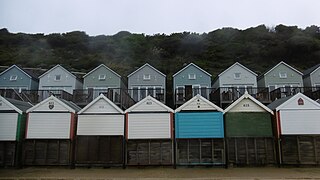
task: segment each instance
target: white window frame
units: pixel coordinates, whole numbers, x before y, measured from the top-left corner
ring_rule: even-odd
[[[235,74],[234,72],[234,79],[239,80],[241,79],[241,73],[240,72],[236,72]],[[236,74],[239,74],[239,77],[236,76]]]
[[[101,74],[98,76],[98,80],[102,81],[105,80],[106,80],[106,74]]]
[[[279,72],[279,78],[284,79],[288,78],[287,77],[287,72]],[[284,74],[283,75],[283,73],[284,73]]]
[[[193,96],[194,96],[198,94],[202,95],[201,94],[201,85],[199,84],[194,84],[193,86],[192,84]],[[198,89],[198,93],[197,94],[194,90],[197,88]]]
[[[54,78],[55,81],[61,81],[61,79],[62,75],[60,74],[61,75],[55,75]],[[58,76],[59,76],[61,78],[57,79]]]
[[[16,81],[18,76],[16,75],[11,75],[10,77],[10,81]]]
[[[151,79],[151,75],[149,74],[144,74],[143,76],[143,80],[150,80]]]
[[[188,79],[191,80],[195,80],[196,78],[196,74],[192,73],[193,74],[188,74]]]

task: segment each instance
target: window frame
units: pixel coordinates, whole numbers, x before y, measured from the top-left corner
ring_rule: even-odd
[[[195,73],[192,73],[188,74],[188,79],[191,80],[195,80],[196,78],[196,74]],[[193,76],[193,77],[192,78],[192,76]]]
[[[61,81],[61,76],[62,78],[61,74],[57,74],[59,75],[55,75],[54,78],[55,81]],[[56,78],[59,77],[59,79]]]
[[[235,74],[234,72],[234,79],[239,80],[241,79],[241,73],[240,72],[236,72]],[[236,76],[236,74],[239,74],[239,77]]]
[[[149,74],[143,74],[143,80],[151,80],[151,75]]]
[[[16,81],[18,78],[18,76],[16,75],[11,75],[9,80],[12,81]]]
[[[279,72],[279,78],[284,79],[288,78],[287,77],[287,72]],[[282,74],[283,73],[285,74]],[[283,75],[285,76],[282,76]]]
[[[98,79],[99,81],[103,81],[106,80],[106,74],[99,74]]]

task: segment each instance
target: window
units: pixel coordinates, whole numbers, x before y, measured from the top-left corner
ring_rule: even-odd
[[[104,74],[100,74],[98,78],[101,82],[102,81],[106,79],[106,75]]]
[[[138,100],[138,94],[139,90],[138,87],[133,87],[132,90],[132,95],[133,93],[132,97],[137,103]]]
[[[61,79],[61,75],[55,75],[55,79],[53,80],[57,81],[60,81]]]
[[[10,81],[16,81],[17,79],[17,75],[11,75],[10,77]]]
[[[280,72],[279,75],[280,78],[287,78],[287,73],[285,72]]]
[[[274,85],[269,85],[269,90],[270,92],[276,89],[276,86]]]
[[[188,78],[193,80],[196,79],[196,74],[190,74],[189,73]]]
[[[234,79],[241,79],[241,73],[234,73]]]
[[[144,74],[143,76],[143,80],[150,80],[151,79],[151,75],[149,74]]]
[[[144,87],[142,88],[140,88],[140,96],[139,100],[140,100],[146,97],[146,88]]]

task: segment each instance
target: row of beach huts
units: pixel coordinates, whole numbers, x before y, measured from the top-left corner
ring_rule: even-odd
[[[34,105],[21,101],[0,96],[0,166],[9,166],[63,165],[68,166],[107,166],[170,165],[174,166],[187,165],[253,166],[268,165],[320,165],[320,104],[301,93],[278,99],[266,106],[246,91],[242,96],[223,109],[199,94],[193,97],[174,110],[155,98],[149,95],[126,109],[122,109],[102,93],[81,109],[73,102],[55,96],[51,96]]]
[[[72,101],[81,107],[85,106],[102,93],[123,109],[126,109],[149,95],[164,103],[172,108],[177,108],[196,95],[199,94],[207,99],[223,108],[225,108],[240,97],[246,91],[252,96],[261,102],[266,105],[277,99],[293,95],[300,92],[315,100],[320,99],[320,63],[302,72],[282,61],[277,64],[258,76],[258,74],[241,64],[237,62],[233,64],[213,78],[211,74],[193,63],[185,64],[179,71],[172,75],[172,90],[168,90],[166,86],[171,86],[165,74],[147,63],[136,69],[125,78],[103,64],[100,65],[86,73],[79,74],[75,74],[62,67],[61,65],[57,65],[48,70],[42,71],[36,75],[28,69],[13,65],[9,67],[0,73],[0,95],[11,98],[27,101],[33,104],[37,104],[48,97],[52,94],[67,100]]]

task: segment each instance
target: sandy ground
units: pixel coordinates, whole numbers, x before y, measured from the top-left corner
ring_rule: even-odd
[[[26,180],[41,179],[68,179],[72,180],[74,179],[78,180],[87,179],[252,179],[256,180],[263,179],[320,179],[320,167],[316,168],[280,168],[274,167],[252,168],[228,168],[230,169],[218,168],[194,167],[193,168],[185,167],[179,167],[176,169],[169,167],[148,167],[144,168],[130,167],[125,169],[119,168],[111,168],[107,169],[99,168],[78,168],[74,169],[51,167],[27,167],[29,168],[17,169],[0,169],[0,179],[21,179]]]

